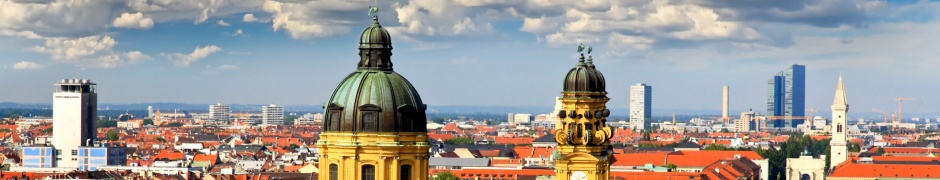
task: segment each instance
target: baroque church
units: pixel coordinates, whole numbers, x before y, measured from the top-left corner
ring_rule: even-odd
[[[393,70],[391,36],[379,23],[377,16],[373,16],[373,23],[363,31],[359,40],[359,57],[358,68],[347,76],[336,88],[325,106],[325,115],[320,138],[316,145],[321,155],[318,179],[333,180],[359,179],[363,180],[388,179],[406,179],[423,180],[428,178],[428,159],[430,146],[427,142],[426,118],[425,114],[426,106],[422,101],[417,91],[408,80]],[[374,6],[371,13],[378,11]]]
[[[316,145],[321,155],[318,179],[331,180],[356,179],[366,180],[385,179],[409,179],[422,180],[428,178],[428,168],[429,146],[427,136],[425,111],[427,107],[422,101],[417,91],[408,80],[393,70],[391,37],[378,21],[378,16],[374,15],[372,24],[363,31],[359,39],[359,60],[357,69],[346,77],[336,88],[328,102],[324,106],[325,115],[320,138]],[[591,55],[586,60],[582,52],[577,63],[568,73],[564,81],[561,101],[563,105],[557,115],[559,119],[556,123],[556,140],[559,144],[556,161],[556,179],[596,180],[609,179],[611,146],[608,140],[612,135],[611,128],[606,125],[606,119],[611,113],[605,106],[609,99],[606,95],[604,75],[594,67]],[[583,45],[577,50],[580,54],[584,49]],[[590,46],[587,50],[589,56],[591,51]],[[378,10],[373,7],[372,13]]]

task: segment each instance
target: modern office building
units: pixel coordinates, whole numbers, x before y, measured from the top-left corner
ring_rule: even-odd
[[[794,128],[805,121],[804,115],[805,107],[805,66],[796,64],[785,70],[778,73],[768,81],[767,119],[772,121],[771,128],[781,129],[782,128]]]
[[[513,122],[514,122],[517,124],[528,124],[532,121],[533,117],[532,114],[515,114],[513,118]]]
[[[96,171],[101,166],[122,166],[127,164],[126,152],[126,148],[122,146],[113,146],[106,144],[102,146],[86,147],[78,147],[78,169],[81,171]]]
[[[261,107],[262,113],[262,125],[283,125],[284,119],[284,107],[282,106],[278,106],[274,104],[272,104],[268,106],[263,106]]]
[[[23,148],[21,153],[22,165],[23,167],[36,168],[49,168],[56,167],[55,160],[54,162],[55,157],[54,148],[50,146],[28,146]]]
[[[296,119],[295,118],[294,125],[317,124],[323,123],[322,122],[324,118],[324,115],[321,113],[311,114],[313,113],[308,113]]]
[[[54,153],[56,162],[56,167],[78,167],[77,163],[78,147],[85,146],[94,142],[97,135],[95,125],[97,117],[97,101],[96,84],[86,79],[64,79],[54,85],[58,87],[53,96],[53,137],[52,144],[55,149]]]
[[[215,123],[219,124],[223,124],[227,123],[230,119],[231,115],[231,110],[230,106],[221,104],[222,103],[218,103],[218,104],[209,106],[209,120]]]
[[[649,129],[651,124],[651,116],[652,90],[652,86],[641,83],[634,85],[630,86],[630,98],[629,102],[630,112],[629,116],[631,129],[642,130]]]

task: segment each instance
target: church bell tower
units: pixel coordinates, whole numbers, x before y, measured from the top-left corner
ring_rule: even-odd
[[[555,160],[555,169],[556,179],[563,180],[604,180],[609,179],[611,146],[609,140],[612,135],[611,128],[606,125],[606,118],[610,115],[610,111],[605,107],[609,99],[606,94],[604,77],[600,71],[596,70],[590,55],[592,48],[588,47],[587,52],[589,56],[586,62],[583,52],[585,46],[581,45],[577,48],[580,55],[578,62],[568,73],[565,79],[561,98],[562,108],[556,113],[558,119],[555,123],[555,140],[559,145],[557,149],[559,156]]]

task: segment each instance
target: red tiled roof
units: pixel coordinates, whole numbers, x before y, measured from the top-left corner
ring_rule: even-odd
[[[611,179],[634,180],[675,180],[680,179],[684,180],[688,179],[693,180],[700,180],[704,179],[704,173],[682,172],[653,172],[649,171],[637,172],[628,172],[612,171],[610,173]]]
[[[218,155],[212,154],[213,155],[200,154],[196,154],[193,159],[194,163],[196,161],[209,161],[210,163],[210,165],[215,165],[218,160]]]
[[[879,163],[858,163],[858,158],[853,158],[852,160],[844,162],[836,167],[830,177],[862,177],[869,178],[873,177],[890,178],[935,178],[940,177],[940,162],[937,162],[937,157],[921,157],[921,160],[914,160],[910,159],[903,161],[896,161],[892,162],[882,157],[883,161],[873,157],[873,161]],[[889,159],[899,160],[900,159],[888,158]],[[929,164],[926,160],[930,160]]]
[[[185,157],[184,153],[175,151],[162,151],[156,155],[153,159],[154,160],[171,160],[169,161],[178,160],[183,160]]]

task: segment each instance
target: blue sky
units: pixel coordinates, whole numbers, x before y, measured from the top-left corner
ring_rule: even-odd
[[[721,86],[731,85],[733,110],[755,109],[763,112],[766,107],[766,80],[795,63],[807,65],[807,106],[827,113],[839,73],[843,74],[852,111],[896,110],[895,96],[916,97],[904,105],[905,112],[929,113],[940,104],[934,89],[940,88],[940,78],[936,78],[938,64],[940,28],[936,12],[940,12],[940,3],[928,1],[808,0],[771,1],[605,0],[570,1],[566,0],[405,0],[378,2],[380,19],[393,35],[395,70],[413,82],[428,105],[551,106],[559,93],[564,75],[576,62],[575,46],[582,42],[594,47],[594,61],[607,78],[611,107],[627,107],[628,86],[639,82],[654,85],[654,109],[719,109]],[[99,103],[183,102],[192,103],[322,104],[342,78],[356,69],[358,33],[372,22],[366,11],[373,1],[319,0],[1,0],[0,9],[0,82],[4,85],[0,102],[51,103],[52,83],[63,78],[85,78],[99,82]]]

